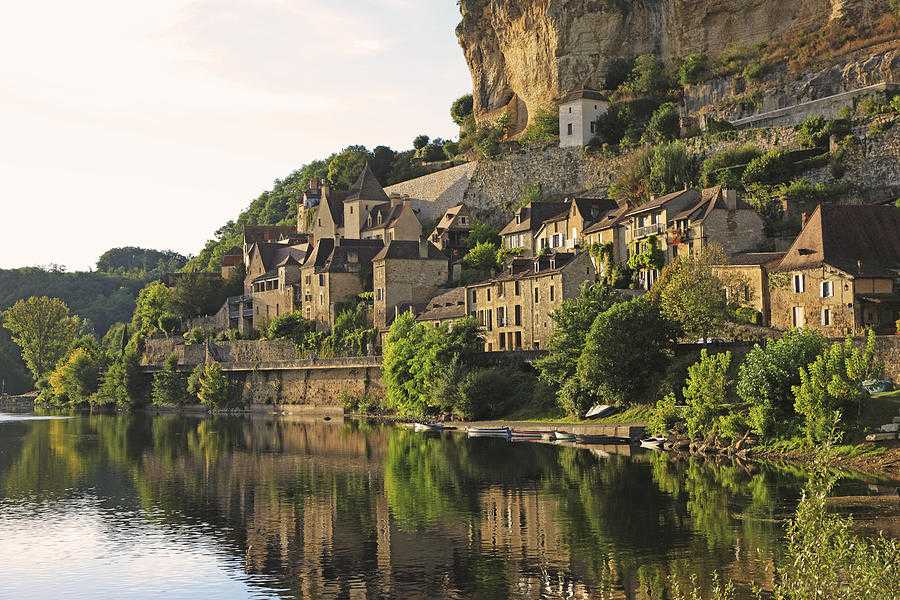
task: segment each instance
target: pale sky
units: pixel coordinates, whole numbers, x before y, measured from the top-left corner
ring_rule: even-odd
[[[454,139],[458,133],[448,114],[452,100],[471,90],[471,80],[453,31],[460,17],[454,0],[83,0],[0,1],[0,268],[57,263],[71,270],[91,268],[104,249],[129,245],[196,253],[219,226],[234,217],[260,193],[304,163],[352,144],[408,149],[417,133]]]

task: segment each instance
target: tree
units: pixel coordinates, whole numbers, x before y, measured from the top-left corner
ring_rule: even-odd
[[[121,355],[114,358],[101,378],[101,383],[94,399],[95,403],[101,405],[116,405],[122,407],[126,407],[139,403],[145,394],[144,379],[140,369],[140,336],[135,336]]]
[[[636,57],[627,81],[618,87],[620,91],[633,96],[660,96],[668,92],[672,86],[665,71],[665,66],[654,54],[644,54]]]
[[[328,162],[327,177],[335,188],[341,190],[348,190],[356,181],[371,157],[367,149],[363,146],[349,146],[331,157]]]
[[[78,317],[71,315],[67,306],[59,299],[42,296],[18,301],[13,306],[3,313],[3,326],[10,332],[13,342],[19,346],[24,360],[36,382],[42,380],[67,353],[84,327],[84,323]]]
[[[710,355],[704,348],[700,355],[700,360],[689,367],[683,394],[687,408],[685,416],[688,433],[691,438],[717,433],[720,419],[727,416],[731,407],[727,402],[727,396],[729,384],[728,373],[733,355],[729,352]]]
[[[802,329],[788,331],[781,338],[766,341],[765,346],[755,345],[747,355],[739,368],[736,389],[737,396],[749,407],[748,420],[751,427],[759,435],[770,436],[780,424],[790,423],[796,418],[792,388],[800,384],[800,369],[812,364],[827,345],[827,339],[812,330]]]
[[[708,61],[706,56],[701,53],[692,53],[685,56],[679,68],[679,83],[684,86],[700,83],[707,74]]]
[[[367,309],[365,303],[359,302],[340,311],[335,319],[334,325],[330,333],[321,342],[321,352],[327,356],[363,356],[368,354],[370,345],[374,343],[378,331],[368,325]]]
[[[373,172],[380,182],[384,185],[389,180],[394,162],[397,158],[397,153],[388,146],[381,145],[375,147],[372,151],[371,155],[370,166]]]
[[[468,116],[469,117],[473,112],[473,97],[471,94],[467,94],[454,101],[451,106],[450,113],[452,119],[457,125],[462,126]]]
[[[476,220],[472,224],[468,235],[466,239],[466,244],[470,249],[481,243],[489,243],[497,247],[501,246],[501,239],[499,235],[499,229],[489,224]]]
[[[585,283],[576,297],[564,300],[561,306],[551,314],[554,326],[547,345],[548,354],[534,363],[542,380],[550,386],[559,390],[566,381],[574,376],[578,360],[584,348],[587,335],[596,317],[610,308],[620,300],[617,292],[609,286],[601,283]]]
[[[217,362],[210,362],[200,368],[199,377],[196,382],[195,390],[200,403],[210,408],[215,409],[221,408],[225,406],[229,403],[231,396],[231,385],[227,377],[221,367]]]
[[[142,289],[138,295],[135,309],[132,319],[132,326],[135,330],[143,335],[150,335],[159,331],[168,334],[173,333],[173,324],[177,326],[179,307],[173,289],[166,286],[160,282],[154,282]]]
[[[803,417],[803,429],[809,443],[820,442],[830,439],[835,429],[846,428],[846,419],[858,411],[861,403],[868,395],[862,385],[863,381],[882,377],[884,365],[876,358],[874,333],[869,329],[864,348],[857,347],[849,337],[843,342],[834,343],[817,357],[813,363],[800,369],[800,384],[792,388],[795,398],[795,411]]]
[[[706,187],[717,185],[724,185],[733,189],[743,189],[743,183],[741,178],[747,165],[756,158],[762,155],[762,151],[757,147],[751,144],[747,144],[737,148],[724,150],[710,156],[703,161],[700,171],[700,184]]]
[[[270,340],[283,339],[289,339],[299,346],[304,346],[311,334],[315,333],[316,329],[315,323],[303,317],[302,313],[298,311],[277,317],[270,322],[265,337]]]
[[[185,376],[178,372],[178,355],[174,353],[167,357],[161,370],[154,375],[152,383],[151,398],[154,405],[181,405],[187,401],[187,382]]]
[[[721,330],[728,314],[728,302],[723,283],[713,272],[712,265],[726,263],[723,251],[717,248],[708,248],[700,253],[687,256],[680,256],[668,266],[658,282],[659,289],[653,292],[658,295],[662,312],[668,319],[679,324],[684,334],[692,339],[706,340]]]
[[[693,162],[688,153],[686,146],[681,142],[672,142],[655,147],[651,156],[649,165],[648,188],[650,192],[658,196],[666,194],[683,188],[693,181],[694,175],[694,169]]]
[[[430,137],[424,134],[420,134],[414,138],[413,142],[413,146],[415,150],[420,150],[424,148],[428,145],[430,141]]]
[[[87,404],[93,394],[97,391],[101,366],[96,349],[90,349],[83,347],[76,347],[68,355],[49,376],[49,388],[50,402],[54,404],[61,404],[66,403],[71,406]]]
[[[475,271],[486,273],[491,273],[497,266],[497,257],[498,247],[492,243],[488,242],[481,242],[468,251],[463,260],[464,266]]]
[[[97,271],[107,273],[139,274],[144,275],[151,273],[158,275],[168,272],[175,272],[185,265],[188,259],[181,254],[171,251],[161,251],[136,247],[122,247],[108,250],[99,257],[96,265]]]
[[[611,404],[646,401],[656,379],[669,365],[674,349],[676,334],[676,327],[663,316],[654,304],[641,297],[625,302],[618,303],[596,317],[587,336],[584,349],[579,359],[576,372],[584,387],[590,390],[599,399]]]
[[[227,282],[219,277],[212,277],[204,273],[185,273],[178,278],[172,291],[172,299],[179,316],[185,320],[208,315],[213,315],[222,307],[228,296]]]
[[[680,117],[676,105],[670,102],[666,102],[659,107],[652,115],[642,137],[643,143],[657,144],[680,138]]]

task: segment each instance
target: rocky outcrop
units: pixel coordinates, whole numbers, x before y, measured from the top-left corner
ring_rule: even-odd
[[[472,73],[474,105],[477,117],[484,121],[502,109],[511,114],[517,131],[523,128],[536,110],[553,102],[569,91],[582,87],[602,88],[610,61],[652,52],[669,61],[694,51],[701,51],[713,58],[729,47],[748,46],[796,31],[809,31],[846,16],[853,5],[863,0],[623,0],[460,0],[462,20],[457,29],[457,35]],[[870,80],[869,76],[856,77],[847,72],[844,78]],[[868,74],[878,70],[865,66],[861,69]]]

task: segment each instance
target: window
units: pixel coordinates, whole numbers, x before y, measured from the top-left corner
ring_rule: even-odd
[[[491,300],[491,296],[492,296],[490,288],[487,288],[486,293],[486,299],[489,303]]]
[[[567,135],[571,136],[572,134],[573,136],[573,124],[571,123],[570,122],[567,126]]]
[[[534,302],[539,304],[540,300],[540,292],[538,288],[534,288]]]
[[[823,281],[820,286],[821,298],[828,298],[833,297],[834,293],[833,288],[833,281]]]
[[[325,294],[321,293],[319,295],[319,304],[320,306],[324,306],[324,295]]]
[[[792,307],[792,323],[795,328],[801,328],[805,326],[805,311],[804,307]]]
[[[319,274],[318,279],[318,284],[321,288],[325,286],[325,275],[323,274]]]
[[[571,115],[572,111],[572,107],[569,107],[568,110],[568,111]]]
[[[805,292],[805,274],[794,274],[793,279],[793,291],[796,293],[801,293]]]
[[[503,296],[504,298],[504,291],[505,293],[504,285],[505,284],[501,283],[499,285],[498,283],[497,293],[498,297],[502,298]]]
[[[477,301],[477,290],[475,289],[472,290],[471,299],[472,303],[476,303]]]
[[[504,333],[500,333],[498,340],[499,344],[499,346],[498,346],[500,350],[505,350],[506,348],[506,337]]]
[[[379,288],[377,289],[376,290],[376,300],[381,301],[384,299],[384,292],[383,288]]]
[[[486,326],[488,330],[492,330],[493,326],[493,319],[492,321],[493,314],[488,308],[485,312],[486,322]]]
[[[590,124],[590,129],[591,133],[595,133],[595,128],[596,126],[595,122],[592,121]]]
[[[322,225],[321,219],[316,220],[318,221],[318,226],[321,227]]]
[[[521,295],[521,285],[520,281],[516,280],[514,284],[514,294],[517,296]]]
[[[551,285],[549,289],[549,298],[552,303],[555,299],[555,291],[554,286]]]
[[[533,342],[533,346],[535,350],[540,350],[540,342],[536,340],[536,341]]]
[[[507,325],[506,320],[506,311],[505,307],[497,307],[496,311],[497,319],[497,323],[498,327],[504,327]]]
[[[518,332],[515,332],[515,349],[517,350],[521,350],[522,348],[522,336],[521,332],[516,331]]]
[[[353,214],[353,208],[354,207],[350,206],[350,214]]]
[[[821,326],[829,326],[832,324],[831,317],[831,309],[827,308],[823,308],[821,312]]]
[[[514,310],[514,323],[517,327],[522,325],[522,310],[520,305],[515,305]]]

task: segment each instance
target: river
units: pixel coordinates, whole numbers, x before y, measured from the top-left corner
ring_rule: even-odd
[[[670,459],[666,454],[634,450],[632,455],[610,454],[602,450],[445,435],[431,437],[402,428],[336,419],[155,416],[141,415],[30,419],[0,415],[0,598],[6,599],[435,598],[661,598],[672,576],[685,583],[695,573],[701,586],[708,586],[714,571],[739,583],[741,597],[749,596],[749,585],[770,583],[772,560],[783,548],[783,522],[796,504],[807,475],[802,469]],[[845,477],[834,492],[861,496],[872,492],[868,482]]]

